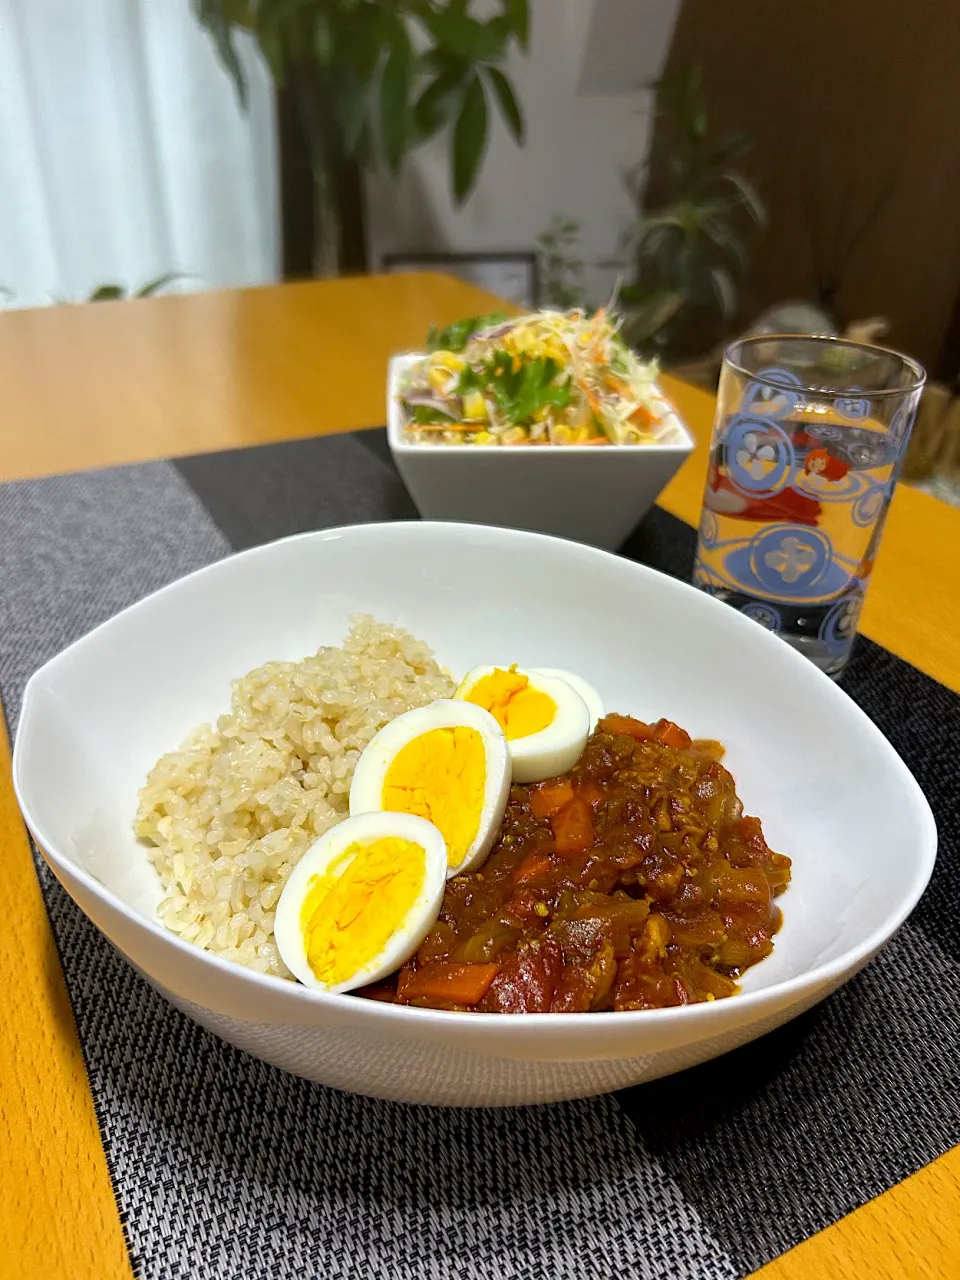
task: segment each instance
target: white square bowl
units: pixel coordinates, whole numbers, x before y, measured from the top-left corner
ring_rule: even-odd
[[[411,443],[404,438],[404,417],[398,394],[400,378],[424,353],[409,353],[394,357],[389,364],[387,418],[389,443],[395,463],[423,519],[461,521],[533,531],[563,537],[612,551],[622,544],[693,449],[694,441],[672,408],[664,401],[669,434],[664,443],[636,446],[545,446],[537,447],[467,446]]]
[[[868,717],[812,663],[740,613],[683,583],[621,558],[570,542],[504,529],[413,521],[308,533],[250,550],[186,577],[119,614],[43,666],[27,684],[13,759],[14,787],[30,829],[54,873],[86,914],[134,965],[178,1007],[227,1040],[275,1065],[323,1083],[391,1099],[445,1105],[511,1105],[593,1094],[655,1078],[733,1049],[812,1006],[861,968],[906,918],[930,877],[937,845],[932,814],[914,778]],[[351,613],[360,611],[405,627],[434,646],[439,660],[457,674],[488,661],[561,667],[589,677],[607,707],[652,721],[665,714],[697,736],[721,739],[747,813],[760,815],[769,844],[794,858],[792,884],[780,900],[785,918],[773,955],[747,972],[741,995],[710,1003],[644,1012],[504,1015],[443,1012],[320,992],[245,969],[182,940],[155,919],[162,886],[132,828],[139,788],[157,758],[228,707],[230,680],[269,659],[294,660],[343,639]]]

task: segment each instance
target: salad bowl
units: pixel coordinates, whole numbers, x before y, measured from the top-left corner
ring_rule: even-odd
[[[465,446],[411,443],[404,438],[403,411],[397,395],[400,376],[423,355],[403,354],[390,360],[388,383],[388,442],[398,470],[422,518],[492,525],[560,536],[607,550],[618,550],[695,447],[686,426],[664,399],[663,411],[671,429],[667,442],[641,445],[610,445],[600,449],[583,444],[532,448],[479,445]]]
[[[692,437],[653,380],[654,368],[641,362],[619,341],[615,325],[599,313],[589,321],[579,314],[542,313],[505,322],[516,326],[514,344],[500,348],[502,326],[475,331],[468,350],[458,347],[398,355],[391,360],[388,373],[388,438],[394,461],[422,517],[492,525],[556,535],[612,551],[619,548],[693,449]],[[543,381],[543,405],[528,398],[524,418],[517,389],[528,372]],[[457,372],[432,364],[446,359]],[[471,393],[478,417],[469,418]],[[446,415],[469,415],[463,422]],[[545,360],[544,350],[560,353]],[[506,384],[516,382],[512,396]]]

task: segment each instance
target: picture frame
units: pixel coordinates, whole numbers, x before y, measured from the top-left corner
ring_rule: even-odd
[[[441,252],[402,252],[385,254],[382,258],[382,269],[389,274],[419,271],[443,271],[478,287],[523,309],[532,310],[538,305],[540,288],[539,273],[539,259],[535,251],[511,251]]]

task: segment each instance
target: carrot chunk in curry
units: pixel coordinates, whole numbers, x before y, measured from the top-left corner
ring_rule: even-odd
[[[716,741],[693,741],[682,728],[665,719],[652,726],[627,716],[611,715],[601,720],[574,769],[562,777],[513,789],[497,843],[481,869],[448,882],[439,917],[416,954],[393,979],[364,994],[427,1007],[509,1013],[657,1009],[734,995],[739,975],[769,954],[782,917],[774,900],[790,881],[790,859],[768,848],[758,818],[744,816],[732,777],[719,761],[723,750]]]

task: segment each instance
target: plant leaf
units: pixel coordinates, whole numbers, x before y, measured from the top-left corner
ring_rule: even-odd
[[[385,44],[389,43],[390,34],[385,28],[384,18],[376,7],[365,4],[352,14],[349,23],[343,22],[331,28],[335,43],[334,58],[339,51],[339,43],[347,33],[346,45],[352,59],[358,79],[366,85],[371,81],[380,62]]]
[[[463,64],[458,62],[455,66],[450,66],[435,77],[422,92],[414,107],[414,123],[419,137],[423,140],[434,135],[449,119],[458,100],[465,72]]]
[[[503,0],[504,14],[509,24],[510,28],[524,52],[529,50],[529,7],[528,0]]]
[[[667,267],[675,267],[678,256],[678,249],[683,233],[683,227],[676,224],[666,223],[658,225],[649,225],[643,229],[643,233],[637,245],[637,253],[641,259],[657,262],[663,257],[667,259]]]
[[[384,157],[391,172],[397,174],[402,159],[412,140],[412,119],[410,101],[413,55],[405,26],[400,22],[381,77],[380,90],[380,127]]]
[[[178,280],[190,278],[187,273],[172,271],[161,274],[140,287],[133,296],[143,298],[152,296],[170,284]]]
[[[518,366],[508,352],[498,351],[484,366],[488,386],[502,413],[512,423],[522,423],[532,420],[537,410],[549,406],[565,409],[572,401],[571,381],[569,377],[557,382],[563,371],[560,364],[551,358],[522,358]]]
[[[336,100],[336,110],[342,131],[343,146],[347,154],[359,158],[363,148],[363,140],[368,125],[369,85],[367,81],[361,79],[355,68],[348,66],[342,68],[341,73],[337,81]]]
[[[639,240],[644,239],[652,230],[666,227],[684,230],[687,224],[682,214],[678,212],[665,211],[659,214],[643,218],[640,222],[637,229],[637,236]]]
[[[742,131],[733,131],[724,135],[709,145],[708,149],[712,160],[719,163],[729,163],[741,157],[754,148],[754,138],[749,134]]]
[[[453,140],[453,181],[454,195],[457,203],[463,203],[474,185],[487,144],[488,128],[488,112],[484,88],[479,76],[475,75],[466,89],[454,131]]]
[[[701,64],[693,64],[688,68],[688,72],[681,86],[681,92],[685,98],[685,106],[688,125],[693,136],[702,140],[706,136],[709,126],[709,121],[703,88],[703,74]]]
[[[260,49],[277,84],[282,88],[286,81],[286,61],[283,37],[283,12],[272,6],[260,6],[258,10],[257,37]]]
[[[737,299],[737,291],[735,282],[731,274],[724,266],[712,266],[709,271],[711,285],[722,314],[725,319],[730,317],[736,309]]]
[[[484,315],[464,318],[445,328],[438,329],[434,326],[430,329],[427,340],[427,351],[444,350],[454,352],[462,351],[473,334],[501,323],[509,318],[507,312],[494,312]]]
[[[321,8],[316,14],[314,32],[314,52],[318,65],[325,69],[332,65],[334,58],[334,38],[329,14]]]
[[[481,22],[454,8],[434,9],[428,5],[416,13],[432,37],[438,49],[472,63],[494,61],[502,57],[509,32],[506,22],[502,19],[494,18],[487,22]]]
[[[722,218],[712,217],[703,218],[702,227],[703,233],[718,247],[730,254],[741,271],[746,268],[748,261],[748,255],[746,247],[741,238]]]
[[[505,16],[501,15],[488,20],[485,25],[486,35],[484,43],[489,51],[484,56],[484,61],[499,61],[504,57],[507,44],[511,36],[511,28],[508,20]]]
[[[767,213],[766,206],[753,183],[744,175],[738,171],[730,170],[723,173],[722,179],[738,193],[741,203],[751,218],[758,227],[764,227],[767,222]]]
[[[103,284],[94,289],[86,301],[92,302],[120,300],[126,298],[126,291],[124,286],[116,284]]]
[[[463,60],[453,57],[450,52],[438,46],[426,50],[421,56],[420,61],[421,70],[425,73],[434,73],[439,74],[446,70],[450,69],[453,62],[458,64]]]
[[[455,414],[429,406],[417,404],[415,405],[405,405],[415,423],[422,426],[443,425],[456,421]]]
[[[498,67],[486,67],[486,75],[493,88],[502,116],[515,141],[519,144],[523,144],[525,131],[523,115],[510,82]]]
[[[256,16],[249,0],[222,0],[223,17],[234,26],[240,26],[250,31],[254,30],[256,26]]]
[[[222,11],[219,0],[197,0],[195,11],[200,24],[206,29],[213,41],[222,66],[232,80],[238,101],[242,109],[246,109],[248,100],[246,79],[234,40],[233,24],[234,20],[229,14]]]
[[[635,344],[646,342],[673,319],[685,304],[686,299],[681,292],[664,290],[647,295],[636,301],[626,296],[628,290],[622,290],[620,297],[624,304],[625,320],[625,328],[630,341]]]

